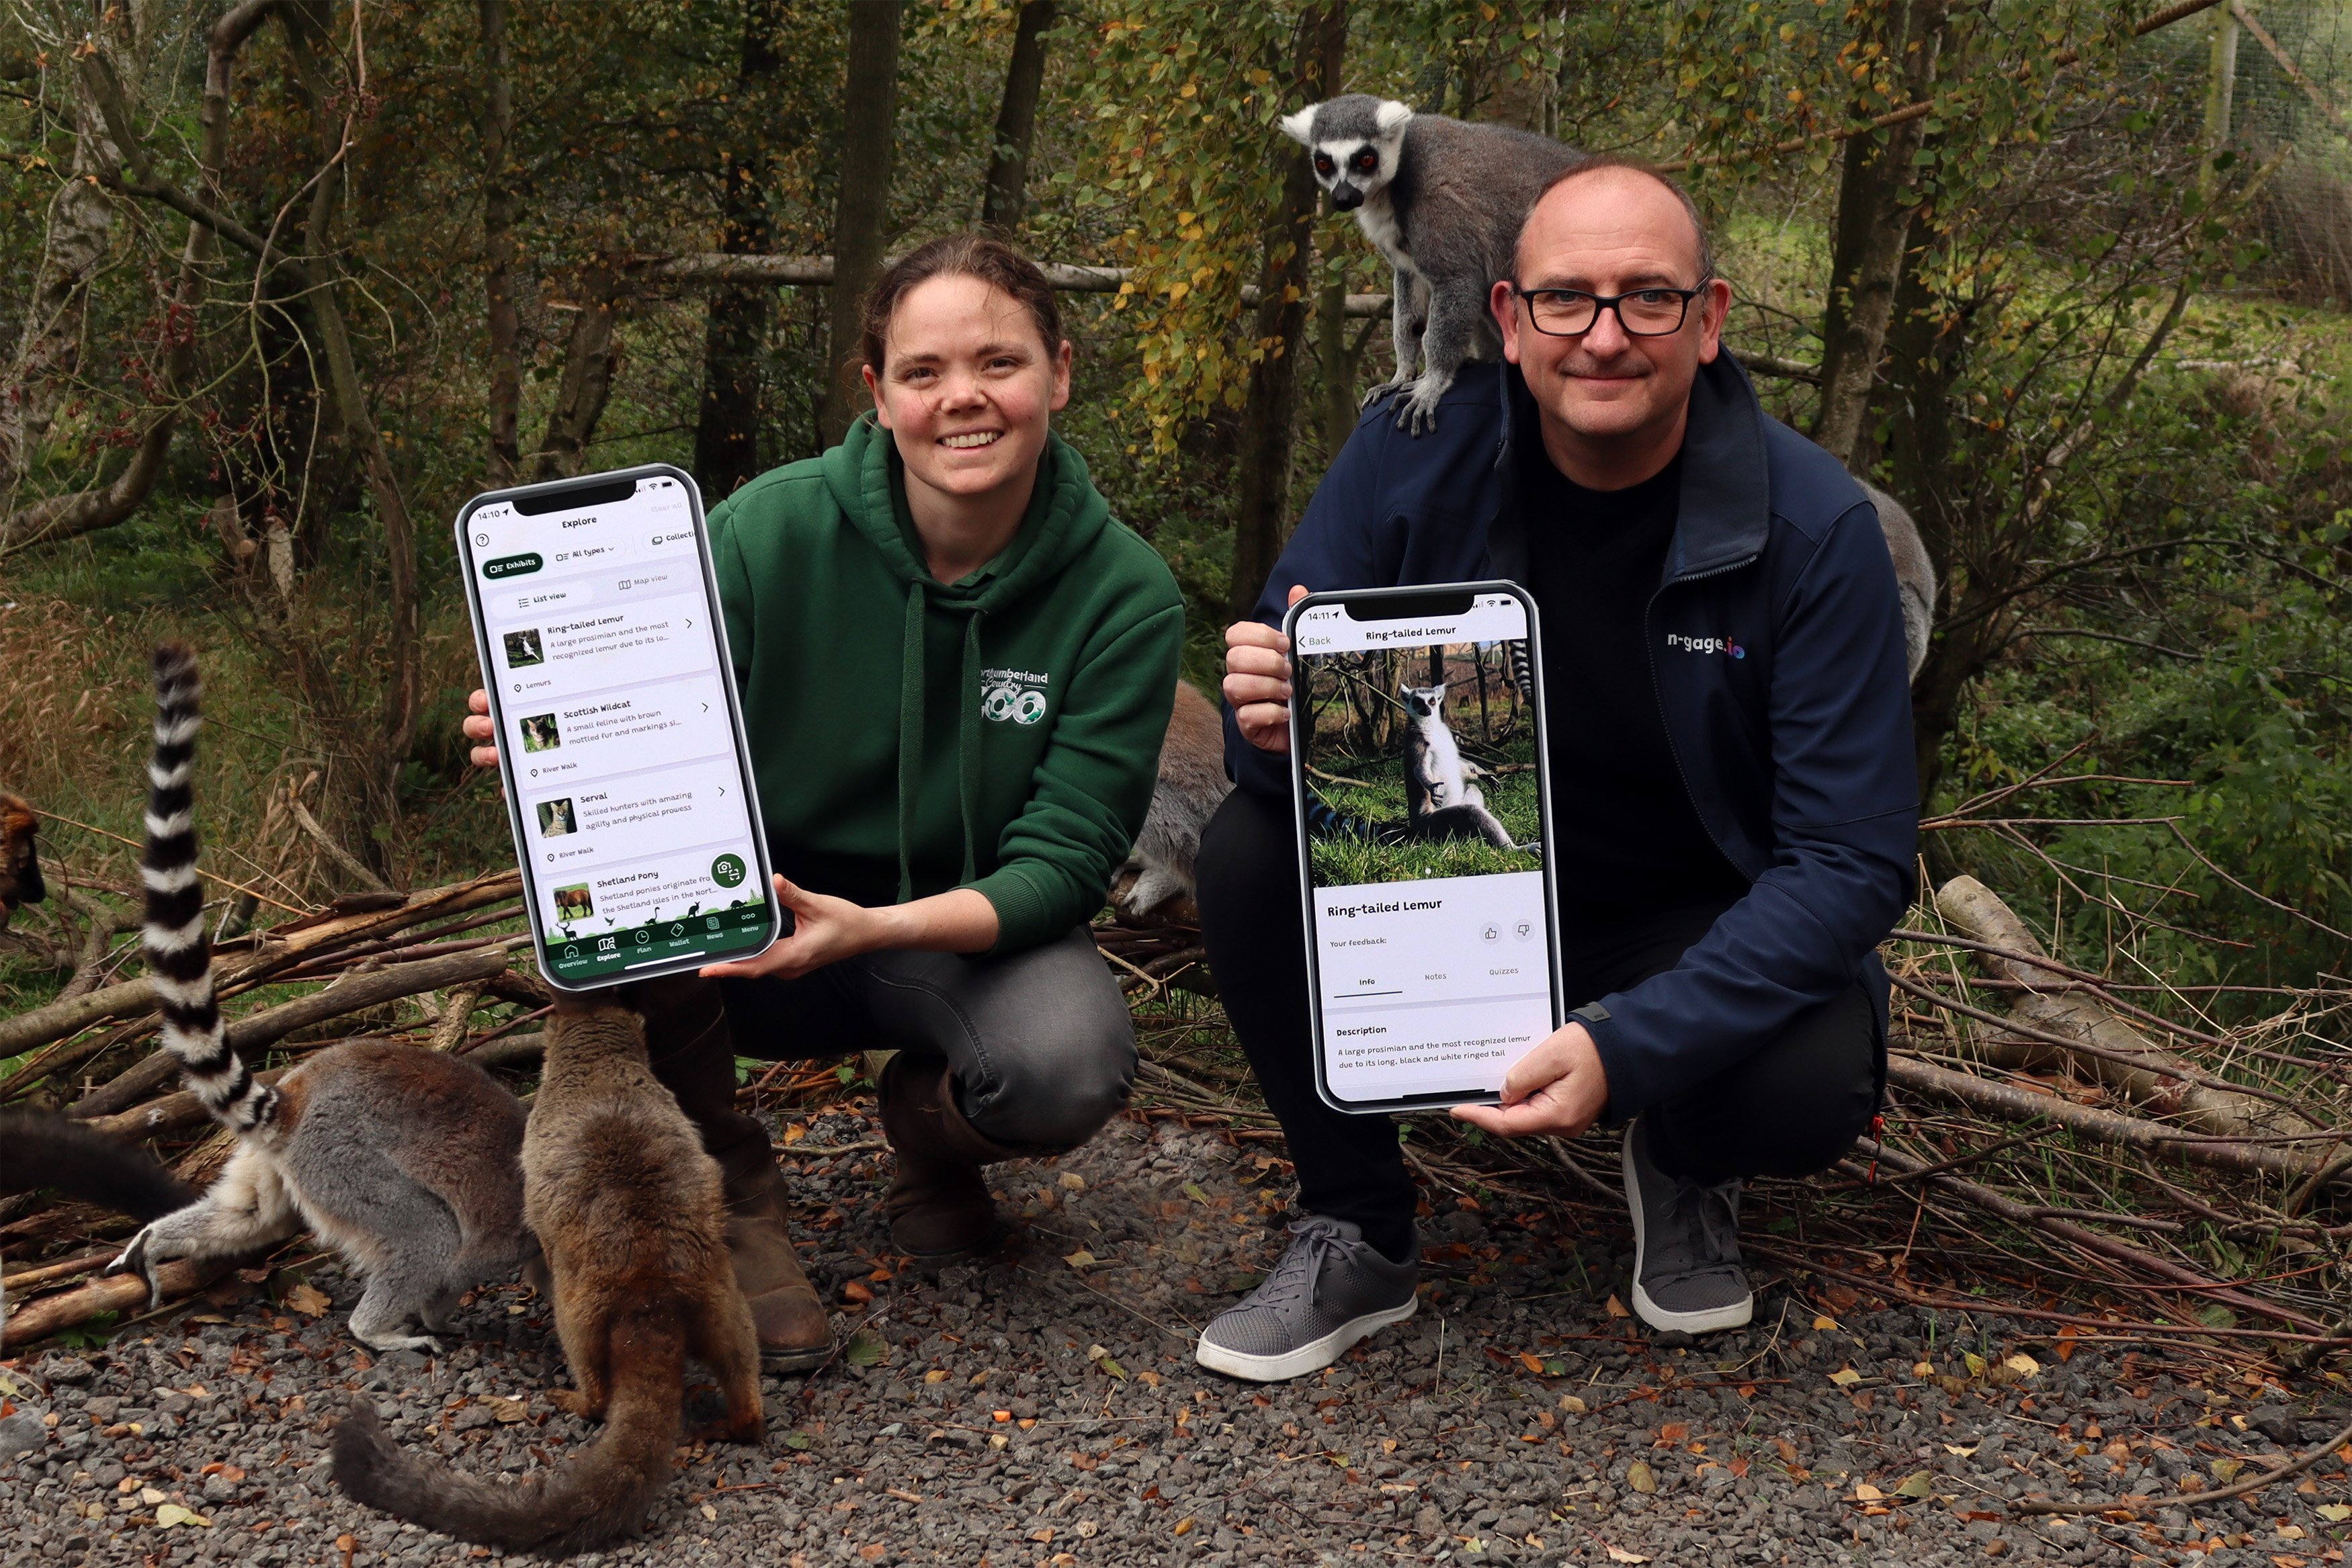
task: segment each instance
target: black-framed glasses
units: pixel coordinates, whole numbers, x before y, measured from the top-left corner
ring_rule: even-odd
[[[1514,283],[1513,293],[1526,303],[1530,321],[1538,333],[1572,338],[1591,331],[1602,309],[1614,310],[1622,329],[1631,337],[1671,336],[1684,326],[1690,300],[1703,293],[1708,279],[1703,278],[1699,286],[1688,288],[1653,287],[1604,297],[1571,288],[1523,288]]]

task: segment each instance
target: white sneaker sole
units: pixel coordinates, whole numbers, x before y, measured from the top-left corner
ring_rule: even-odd
[[[1326,1335],[1289,1352],[1277,1354],[1251,1354],[1217,1344],[1203,1335],[1195,1341],[1195,1361],[1201,1366],[1241,1379],[1264,1383],[1286,1381],[1330,1365],[1349,1348],[1381,1328],[1411,1318],[1418,1309],[1417,1294],[1400,1306],[1351,1319]]]
[[[1632,1281],[1633,1306],[1637,1317],[1655,1330],[1696,1334],[1747,1326],[1753,1318],[1753,1291],[1740,1301],[1725,1306],[1693,1312],[1676,1312],[1663,1308],[1651,1298],[1641,1284],[1645,1260],[1645,1238],[1642,1207],[1634,1197],[1638,1189],[1630,1148],[1632,1129],[1629,1124],[1621,1149],[1621,1166],[1637,1246]]]

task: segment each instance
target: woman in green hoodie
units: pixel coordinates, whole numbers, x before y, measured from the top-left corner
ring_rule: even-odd
[[[645,1014],[653,1068],[698,1124],[727,1177],[730,1245],[771,1366],[814,1365],[828,1354],[826,1320],[784,1233],[788,1195],[762,1127],[733,1108],[736,1055],[781,1060],[897,1047],[880,1084],[881,1117],[897,1161],[886,1204],[896,1245],[927,1260],[979,1252],[999,1235],[982,1165],[1076,1147],[1126,1102],[1136,1061],[1127,1009],[1087,930],[1147,813],[1176,678],[1182,607],[1171,573],[1150,546],[1113,518],[1077,453],[1050,432],[1050,415],[1068,402],[1071,356],[1052,291],[1034,265],[996,240],[968,235],[929,243],[885,270],[867,304],[861,350],[874,407],[833,450],[751,481],[710,515],[713,553],[781,902],[793,932],[756,958],[626,988],[625,999]],[[488,718],[470,718],[468,735],[488,739]]]

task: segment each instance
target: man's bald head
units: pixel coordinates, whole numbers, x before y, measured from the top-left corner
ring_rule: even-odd
[[[1554,178],[1538,194],[1523,223],[1515,252],[1515,267],[1523,282],[1528,282],[1528,238],[1538,213],[1572,203],[1580,207],[1588,201],[1612,204],[1622,214],[1627,201],[1641,205],[1653,204],[1662,193],[1676,206],[1688,225],[1692,240],[1691,267],[1687,280],[1692,285],[1713,275],[1714,260],[1706,226],[1693,199],[1676,181],[1641,161],[1608,154],[1597,154],[1583,160]]]

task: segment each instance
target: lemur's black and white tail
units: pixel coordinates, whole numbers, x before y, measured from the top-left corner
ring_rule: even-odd
[[[257,1082],[226,1041],[215,992],[193,814],[193,764],[200,716],[200,683],[194,656],[184,644],[167,643],[158,646],[153,658],[156,700],[142,879],[144,893],[143,948],[163,1019],[162,1040],[181,1065],[185,1083],[215,1119],[237,1134],[248,1133],[268,1120],[276,1101],[275,1091]]]

